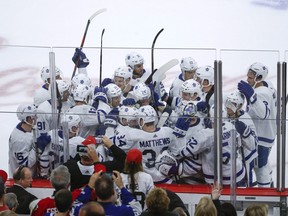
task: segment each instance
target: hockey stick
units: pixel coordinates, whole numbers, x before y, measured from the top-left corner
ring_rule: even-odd
[[[108,9],[104,8],[102,9],[101,9],[97,11],[88,19],[84,33],[81,43],[80,48],[81,51],[82,49],[83,48],[86,37],[90,23],[94,18],[96,16],[106,11]],[[78,59],[75,65],[74,64],[74,69],[72,75],[72,77],[71,80],[75,75],[77,67],[77,64],[79,60]]]
[[[151,73],[147,80],[146,79],[145,83],[148,84],[152,81],[152,77],[155,72],[154,67],[154,49],[156,41],[158,37],[162,32],[164,29],[163,27],[156,35],[152,43],[151,54]]]
[[[99,86],[102,87],[102,83],[101,85],[102,81],[102,57],[103,43],[103,36],[105,31],[105,27],[102,31],[101,36],[101,40],[100,55],[100,71],[99,82]]]

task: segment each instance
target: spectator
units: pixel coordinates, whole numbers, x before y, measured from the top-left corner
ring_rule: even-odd
[[[50,181],[55,190],[53,194],[53,195],[58,191],[62,189],[66,189],[69,187],[70,183],[70,174],[67,167],[63,165],[59,166],[53,170],[50,176]],[[87,185],[81,189],[77,189],[73,191],[72,190],[73,204],[76,203],[75,204],[79,202],[83,203],[87,203],[89,201],[91,194],[92,190],[94,187],[95,181],[99,176],[101,172],[101,171],[96,173],[91,176],[88,185]],[[41,216],[45,215],[46,212],[55,212],[56,210],[55,202],[53,197],[49,197],[39,200],[36,201],[31,204],[30,203],[30,208],[32,211],[31,215],[34,216]]]
[[[30,212],[29,205],[32,201],[37,199],[37,197],[27,191],[26,188],[31,187],[31,184],[33,180],[32,177],[32,173],[29,167],[21,166],[16,169],[16,170],[13,175],[14,184],[11,188],[7,188],[7,193],[14,193],[16,196],[19,204],[17,207],[15,212],[19,214],[30,214]]]
[[[123,180],[124,186],[125,187],[134,195],[135,199],[141,203],[143,209],[145,202],[145,198],[149,191],[154,188],[154,185],[152,177],[147,173],[143,172],[142,159],[142,152],[137,149],[131,149],[127,154],[124,167],[124,173],[120,173]]]
[[[7,173],[5,171],[1,170],[0,177],[0,212],[7,210],[9,210],[8,206],[6,206],[4,201],[6,192],[5,183],[7,179]]]
[[[18,203],[17,196],[13,193],[6,193],[4,201],[6,205],[7,205],[9,209],[15,212],[17,207],[18,207]]]
[[[56,207],[57,208],[57,212],[50,213],[46,213],[45,216],[66,216],[67,214],[72,215],[68,213],[71,207],[73,202],[72,197],[72,192],[67,189],[62,189],[58,191],[57,191],[54,198]]]
[[[163,215],[168,216],[175,216],[179,214],[172,212],[168,211],[170,200],[165,190],[161,188],[157,188],[155,187],[149,192],[146,198],[147,211],[142,212],[141,216],[159,216]]]
[[[231,203],[227,202],[223,203],[222,202],[221,207],[223,215],[224,216],[237,216],[237,213],[235,208]]]
[[[217,210],[212,201],[208,196],[203,196],[205,197],[202,197],[196,207],[194,216],[217,216]]]
[[[245,211],[244,216],[267,216],[268,214],[268,205],[264,204],[260,205],[253,204],[249,206],[248,207]]]
[[[167,189],[165,189],[166,192],[170,200],[169,207],[168,206],[168,211],[171,211],[176,213],[180,216],[190,216],[189,212],[188,211],[180,197],[174,192]]]
[[[17,215],[14,211],[10,210],[6,210],[1,212],[0,211],[0,216],[17,216]]]
[[[93,200],[93,202],[89,202],[82,207],[81,208],[79,214],[79,216],[105,216],[105,212],[102,206],[102,204],[101,206],[98,202],[94,202]]]
[[[95,183],[95,191],[97,200],[103,207],[105,211],[106,215],[121,216],[130,216],[139,215],[142,210],[140,203],[134,199],[132,194],[125,188],[120,173],[117,171],[113,171],[112,177],[107,174],[102,175],[101,178],[97,179]],[[114,205],[117,199],[117,195],[116,191],[114,187],[114,182],[121,191],[120,198],[121,202],[121,206]]]

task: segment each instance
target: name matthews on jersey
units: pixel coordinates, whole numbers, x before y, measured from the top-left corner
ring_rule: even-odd
[[[170,138],[160,138],[162,139],[153,140],[141,141],[139,142],[140,146],[140,148],[151,147],[163,146],[171,144],[170,143]]]

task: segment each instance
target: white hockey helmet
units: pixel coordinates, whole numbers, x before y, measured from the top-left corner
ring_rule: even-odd
[[[139,54],[135,52],[130,52],[132,53],[127,54],[125,59],[126,65],[130,67],[134,70],[135,65],[142,64],[144,64],[144,58]]]
[[[210,66],[206,65],[206,66],[199,67],[196,71],[197,76],[200,80],[200,83],[202,87],[207,87],[207,86],[214,85],[214,68]],[[204,86],[203,83],[204,80],[207,80],[209,84]]]
[[[46,66],[42,68],[41,71],[41,79],[42,79],[44,83],[49,83],[48,80],[49,78],[50,80],[50,67],[48,66]],[[61,76],[62,73],[59,68],[55,67],[55,74],[56,78],[57,76]]]
[[[135,96],[137,101],[148,99],[151,97],[151,93],[150,88],[144,83],[140,82],[136,84],[133,89],[133,93]]]
[[[242,108],[241,107],[244,105],[244,95],[238,91],[233,91],[226,95],[225,106],[226,108],[230,108],[234,113],[238,110]]]
[[[70,85],[65,81],[63,80],[56,80],[57,87],[60,95],[62,100],[63,98],[64,92],[68,90],[69,90]]]
[[[136,107],[124,106],[124,105],[119,108],[119,120],[121,124],[124,124],[123,120],[124,118],[125,120],[126,118],[128,125],[131,120],[136,120],[138,119],[137,115],[138,113],[138,109]]]
[[[74,101],[78,101],[85,102],[87,104],[92,97],[92,88],[90,86],[82,84],[78,84],[74,90],[73,91],[73,97]]]
[[[71,82],[72,86],[72,88],[74,88],[79,84],[91,86],[91,79],[85,74],[77,74],[72,78]]]
[[[214,118],[215,108],[214,103],[210,108],[209,112],[211,121],[214,122]],[[227,120],[227,110],[224,104],[222,106],[222,122],[226,120]]]
[[[140,127],[147,123],[154,122],[155,126],[156,125],[158,118],[157,114],[155,110],[152,106],[148,105],[145,105],[139,108],[139,123]],[[141,126],[140,122],[141,118],[143,120],[143,124]]]
[[[63,125],[63,124],[67,122],[68,124],[68,126],[69,132],[74,133],[78,133],[80,125],[81,119],[79,115],[73,114],[68,114],[64,115],[61,121],[62,127]]]
[[[22,122],[26,122],[27,124],[27,117],[31,117],[33,119],[37,118],[36,117],[36,112],[37,110],[35,105],[33,104],[20,104],[18,107],[16,112],[18,120]]]
[[[123,67],[118,67],[114,72],[114,77],[121,77],[125,79],[123,80],[126,80],[133,77],[132,76],[133,71],[130,67],[126,66],[121,66]]]
[[[115,97],[121,96],[122,92],[122,91],[116,84],[112,83],[111,83],[106,86],[105,87],[107,90],[107,98],[110,100]]]
[[[193,79],[188,79],[190,80],[187,80],[182,84],[180,89],[180,93],[184,92],[186,93],[190,93],[192,98],[193,95],[194,97],[196,93],[198,98],[200,95],[201,97],[201,87],[199,83],[198,81],[197,83],[197,81]]]
[[[184,73],[187,71],[194,71],[198,68],[198,64],[197,63],[193,58],[189,57],[186,57],[184,58],[181,59],[180,67],[183,75],[184,77]],[[194,79],[196,79],[197,75],[196,77],[196,72],[193,78]]]
[[[261,82],[261,81],[265,80],[266,76],[267,78],[268,72],[268,68],[264,65],[262,63],[256,62],[251,65],[250,64],[249,70],[253,71],[255,73],[255,77],[254,81],[257,82]],[[256,80],[257,78],[257,81]]]

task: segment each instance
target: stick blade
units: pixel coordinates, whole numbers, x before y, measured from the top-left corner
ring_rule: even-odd
[[[179,64],[179,61],[177,59],[173,59],[169,61],[163,65],[154,73],[152,77],[153,83],[155,82],[159,82],[166,78],[165,72],[166,72],[178,64]]]
[[[94,13],[89,19],[90,22],[95,16],[96,16],[108,10],[105,8],[103,8],[99,10]]]

